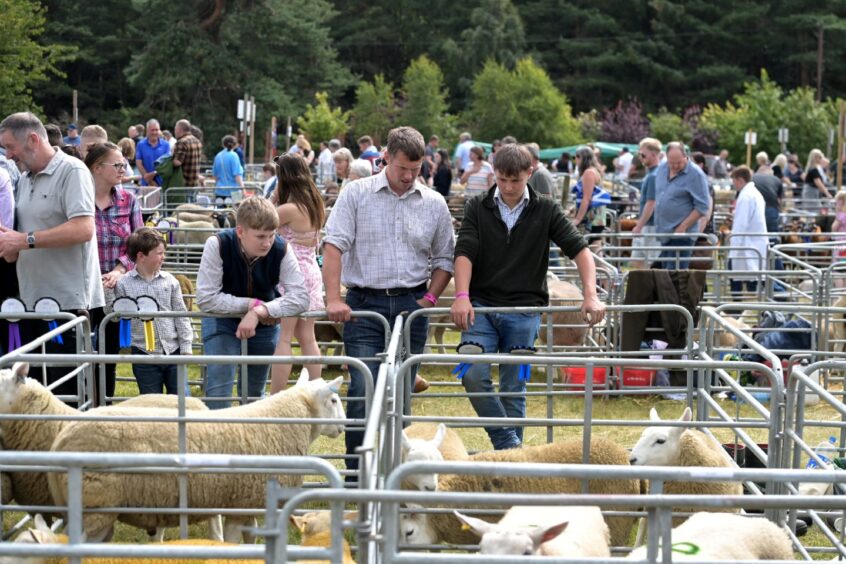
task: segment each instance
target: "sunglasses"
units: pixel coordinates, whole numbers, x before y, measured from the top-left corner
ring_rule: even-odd
[[[108,166],[112,167],[117,171],[122,171],[126,169],[126,163],[124,162],[120,162],[116,163],[101,163],[101,166]]]

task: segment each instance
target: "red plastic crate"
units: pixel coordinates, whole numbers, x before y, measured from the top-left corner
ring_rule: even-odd
[[[649,387],[654,385],[655,376],[656,370],[638,369],[624,369],[622,375],[623,387]]]
[[[561,375],[565,384],[579,384],[571,389],[580,390],[584,390],[587,375],[585,367],[563,367],[561,370]],[[594,367],[593,377],[594,379],[594,388],[604,387],[606,383],[607,371],[605,367]]]

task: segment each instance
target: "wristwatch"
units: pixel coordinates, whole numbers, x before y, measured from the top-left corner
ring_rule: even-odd
[[[34,231],[33,233],[32,231],[27,233],[26,241],[29,249],[34,249],[35,247],[35,242]]]

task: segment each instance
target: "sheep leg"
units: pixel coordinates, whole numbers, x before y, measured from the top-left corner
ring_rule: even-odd
[[[224,541],[228,543],[239,544],[241,543],[242,533],[242,527],[246,526],[251,518],[247,517],[228,516],[225,521],[224,534]]]
[[[245,544],[255,544],[257,539],[255,535],[245,529],[242,533]],[[249,525],[257,529],[258,523],[257,518],[254,517],[249,520]]]
[[[150,542],[156,542],[160,543],[164,541],[166,527],[157,527],[154,534],[150,536]]]
[[[83,517],[83,528],[86,540],[93,543],[108,542],[111,540],[114,530],[115,516],[110,514],[88,514]]]
[[[209,535],[212,540],[223,542],[224,538],[223,521],[221,515],[217,515],[209,519]]]

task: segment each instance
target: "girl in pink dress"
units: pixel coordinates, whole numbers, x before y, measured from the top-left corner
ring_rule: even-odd
[[[277,204],[280,221],[279,234],[288,242],[288,252],[295,252],[309,295],[309,311],[325,310],[321,272],[316,259],[316,253],[320,231],[325,220],[324,202],[312,178],[305,160],[298,154],[283,154],[276,158],[277,187],[273,200]],[[284,318],[281,323],[281,333],[275,354],[287,356],[292,354],[292,340],[295,336],[303,355],[312,356],[321,355],[314,333],[315,318]],[[290,364],[276,364],[272,366],[271,394],[286,389],[292,366]],[[306,366],[311,380],[320,378],[322,369],[321,364],[310,364]]]

